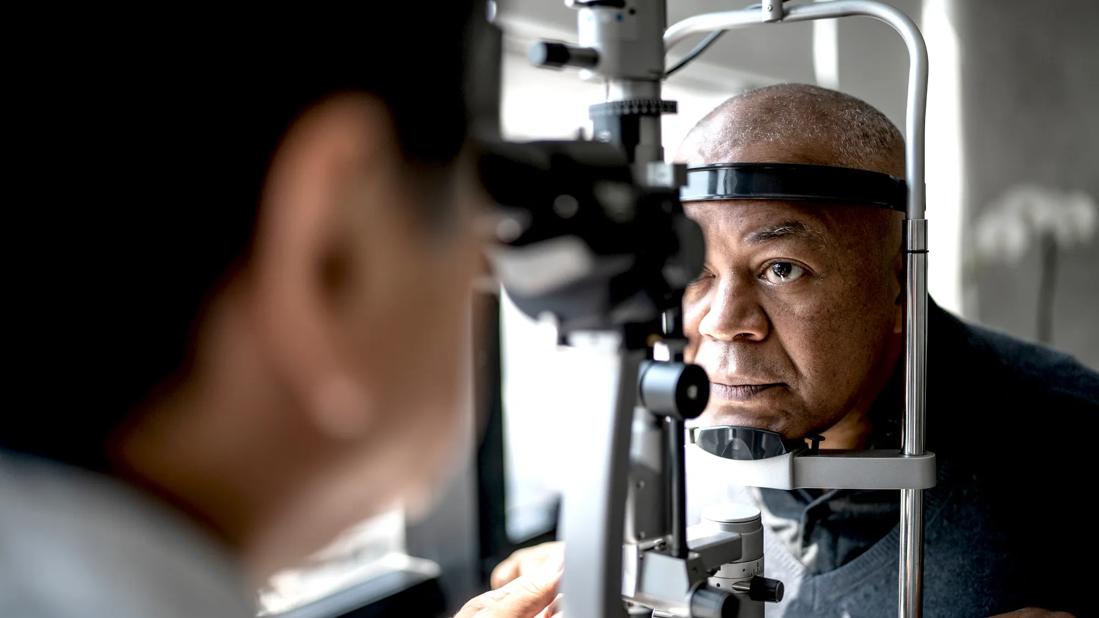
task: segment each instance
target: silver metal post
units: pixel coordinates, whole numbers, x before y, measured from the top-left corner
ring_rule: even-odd
[[[902,617],[917,617],[922,615],[923,501],[923,490],[914,490],[906,489],[901,491],[900,550],[899,565],[900,569],[899,578],[900,594],[898,598],[898,615]]]
[[[924,455],[925,449],[927,278],[926,219],[908,219],[906,223],[906,316],[905,399],[906,408],[903,453],[907,456]],[[923,490],[901,489],[899,587],[900,591],[898,613],[901,618],[912,618],[922,615],[923,501]]]
[[[605,353],[617,355],[616,386],[612,400],[593,408],[592,418],[573,446],[572,456],[583,463],[584,473],[573,479],[562,506],[561,527],[565,544],[565,570],[562,584],[564,614],[568,616],[595,616],[606,618],[623,616],[622,589],[622,545],[624,533],[627,470],[629,463],[631,424],[637,397],[639,367],[643,359],[643,352],[618,349]]]
[[[908,17],[894,7],[867,0],[838,0],[788,7],[782,21],[790,22],[860,15],[872,17],[889,24],[904,40],[910,56],[906,121],[906,177],[909,192],[905,225],[906,278],[905,419],[904,454],[908,456],[925,454],[926,339],[927,333],[927,259],[924,166],[924,136],[928,71],[927,51],[921,33]],[[923,490],[901,490],[899,614],[902,618],[920,616],[922,604]],[[670,49],[693,34],[737,28],[760,23],[772,15],[761,16],[763,9],[755,8],[694,16],[674,24],[664,32],[665,48]]]

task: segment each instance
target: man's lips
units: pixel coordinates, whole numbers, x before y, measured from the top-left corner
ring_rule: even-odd
[[[727,384],[716,382],[711,382],[711,399],[730,401],[747,401],[769,390],[782,385],[782,383],[751,383]]]

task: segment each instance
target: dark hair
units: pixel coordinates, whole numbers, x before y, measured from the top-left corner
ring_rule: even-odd
[[[390,110],[400,144],[410,165],[441,172],[454,160],[465,138],[464,61],[471,2],[443,1],[371,3],[350,14],[332,9],[266,8],[274,14],[238,19],[213,12],[201,15],[132,15],[106,23],[20,22],[33,31],[14,58],[19,68],[5,90],[18,101],[7,113],[7,159],[21,161],[6,192],[8,268],[13,270],[8,293],[16,369],[0,432],[0,446],[94,468],[105,467],[105,444],[141,403],[187,370],[194,330],[207,301],[246,256],[250,247],[259,196],[271,157],[289,125],[310,105],[337,92],[363,92],[378,97]]]

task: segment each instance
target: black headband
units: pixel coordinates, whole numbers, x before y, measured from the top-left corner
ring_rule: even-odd
[[[750,199],[830,201],[883,207],[902,212],[906,212],[907,190],[905,181],[887,174],[865,170],[830,166],[782,163],[729,163],[688,167],[686,186],[681,189],[681,201],[687,201]]]

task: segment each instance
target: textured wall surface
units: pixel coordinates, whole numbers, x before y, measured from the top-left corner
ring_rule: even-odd
[[[1063,193],[1082,193],[1094,200],[1099,196],[1099,35],[1099,4],[1089,0],[1059,0],[1055,2],[958,2],[953,5],[954,21],[959,34],[964,137],[965,200],[971,234],[984,213],[999,206],[1004,194],[1023,183]],[[977,265],[977,252],[971,244],[964,247],[968,283],[966,313],[986,325],[1031,340],[1039,340],[1038,321],[1043,256],[1038,244],[1031,241],[1016,263],[1001,260]],[[1099,367],[1099,238],[1094,234],[1087,244],[1059,248],[1053,278],[1051,345],[1078,357],[1091,367]],[[1046,208],[1064,206],[1056,200]]]

